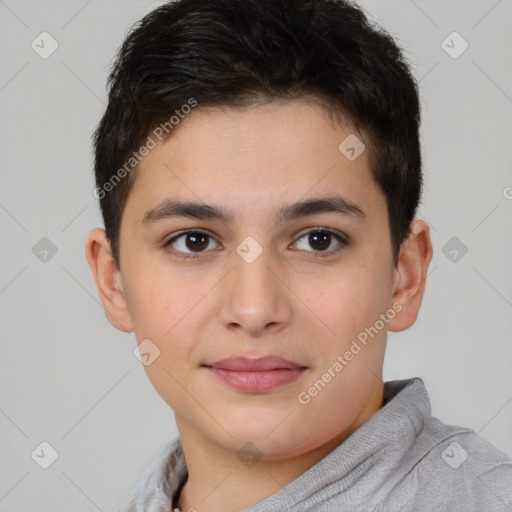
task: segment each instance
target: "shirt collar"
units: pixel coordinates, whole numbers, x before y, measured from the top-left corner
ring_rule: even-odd
[[[321,488],[324,494],[326,487],[332,486],[332,492],[338,494],[349,490],[350,500],[359,499],[370,504],[369,495],[374,501],[387,492],[393,480],[400,477],[403,454],[410,449],[422,432],[431,413],[430,401],[422,379],[417,377],[410,379],[384,382],[383,407],[355,431],[336,448],[316,464],[280,490],[249,508],[244,512],[270,512],[276,510],[285,510],[299,503],[307,504]],[[167,498],[172,511],[175,506],[181,489],[189,476],[179,435],[166,446],[161,455],[160,475],[153,475],[159,486],[155,493],[162,497],[163,493]],[[364,493],[358,496],[358,489],[364,489]],[[364,485],[356,485],[364,481]]]

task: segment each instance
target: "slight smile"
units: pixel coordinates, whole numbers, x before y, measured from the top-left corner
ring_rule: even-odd
[[[245,357],[237,357],[225,359],[207,365],[203,365],[217,377],[230,386],[240,391],[246,392],[259,393],[273,390],[298,379],[308,367],[292,361],[287,360],[277,356],[268,356],[260,358],[252,359]]]

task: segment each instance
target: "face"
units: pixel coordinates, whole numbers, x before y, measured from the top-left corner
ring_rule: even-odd
[[[315,449],[358,427],[381,406],[381,375],[389,319],[398,314],[393,296],[398,277],[393,261],[385,196],[371,178],[367,152],[352,160],[338,149],[351,130],[331,125],[318,105],[290,101],[245,109],[196,109],[166,142],[152,150],[142,161],[122,217],[120,244],[121,266],[119,282],[138,343],[148,339],[161,353],[145,370],[156,390],[173,409],[182,436],[187,434],[233,452],[250,441],[269,458],[289,457]],[[238,372],[212,367],[213,363],[233,357],[257,358],[275,355],[295,364],[294,369],[269,370],[265,372]],[[176,208],[177,202],[197,204],[193,206]]]

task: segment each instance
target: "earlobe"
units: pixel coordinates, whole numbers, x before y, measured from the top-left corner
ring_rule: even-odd
[[[393,301],[401,304],[402,309],[388,325],[390,331],[402,331],[413,325],[417,318],[425,289],[428,267],[433,255],[429,226],[423,221],[417,220],[412,223],[411,228],[412,232],[408,239],[402,244],[396,270],[394,286]]]
[[[91,231],[87,237],[86,246],[86,256],[97,286],[100,298],[104,307],[105,313],[107,318],[112,325],[123,332],[133,332],[133,327],[126,301],[120,272],[112,256],[111,251],[110,244],[103,229],[98,228]]]

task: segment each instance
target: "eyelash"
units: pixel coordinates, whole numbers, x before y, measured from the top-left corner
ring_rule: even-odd
[[[338,247],[329,251],[305,251],[314,253],[314,258],[325,258],[338,253],[345,247],[349,245],[349,239],[346,235],[342,235],[329,229],[323,228],[314,228],[309,231],[302,234],[295,243],[312,234],[328,234],[334,237],[339,243]],[[194,234],[198,234],[205,235],[210,238],[214,238],[209,234],[200,230],[191,229],[191,230],[184,231],[168,240],[164,245],[164,247],[170,247],[173,242],[187,235]],[[196,259],[202,257],[207,251],[195,254],[189,253],[183,253],[173,249],[173,255],[185,259]]]

